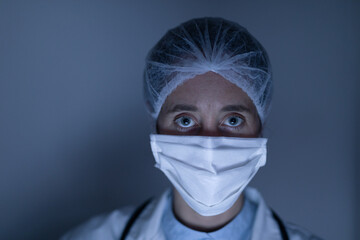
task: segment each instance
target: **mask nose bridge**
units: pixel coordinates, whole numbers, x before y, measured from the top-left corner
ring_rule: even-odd
[[[215,175],[217,175],[218,171],[217,166],[216,168],[216,163],[214,162],[216,159],[215,155],[216,147],[213,142],[213,139],[207,139],[206,142],[207,143],[203,146],[206,159],[207,163],[207,164],[209,167],[210,172]]]

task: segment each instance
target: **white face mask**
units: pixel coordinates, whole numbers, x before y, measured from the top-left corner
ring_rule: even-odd
[[[168,178],[189,206],[199,214],[205,216],[211,216],[220,214],[226,211],[233,205],[249,182],[254,176],[260,167],[265,165],[266,161],[266,138],[247,138],[192,136],[166,135],[150,134],[152,152],[156,162],[155,167],[159,168]]]

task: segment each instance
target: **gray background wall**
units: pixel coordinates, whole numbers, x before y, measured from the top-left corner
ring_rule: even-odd
[[[0,239],[56,239],[64,232],[92,216],[128,204],[138,204],[148,197],[161,193],[169,184],[161,172],[154,168],[148,140],[149,127],[142,99],[142,70],[147,52],[167,30],[190,18],[205,16],[221,16],[245,26],[267,49],[273,64],[275,87],[272,112],[269,118],[266,133],[269,140],[268,165],[260,171],[252,184],[260,190],[269,204],[285,219],[300,224],[326,239],[354,239],[359,236],[360,210],[357,204],[360,200],[359,155],[360,111],[359,100],[359,17],[360,7],[359,1],[217,1],[213,0],[181,1],[102,1],[98,0],[56,1],[0,1]]]

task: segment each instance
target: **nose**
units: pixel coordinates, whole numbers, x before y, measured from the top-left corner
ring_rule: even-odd
[[[213,137],[219,136],[223,136],[223,135],[219,129],[215,128],[202,128],[198,135],[203,136],[215,136]]]

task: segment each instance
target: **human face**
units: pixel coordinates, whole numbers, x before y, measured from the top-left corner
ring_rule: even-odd
[[[157,130],[159,134],[178,135],[224,136],[233,137],[245,137],[250,138],[259,137],[261,130],[261,123],[255,106],[250,98],[243,90],[227,80],[220,75],[213,72],[209,72],[199,75],[186,81],[175,89],[167,98],[164,103],[159,114],[157,122]]]

